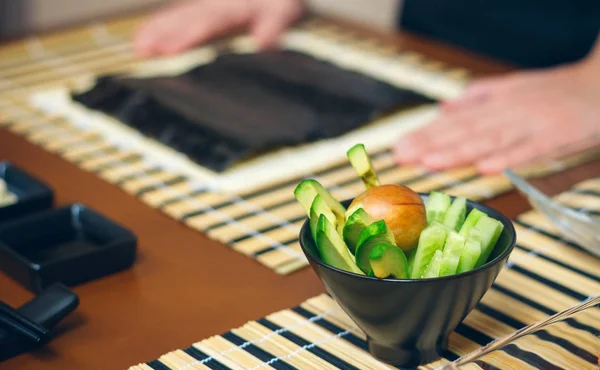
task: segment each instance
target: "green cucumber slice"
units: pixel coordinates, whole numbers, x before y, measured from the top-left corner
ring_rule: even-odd
[[[460,258],[457,273],[467,272],[475,268],[477,262],[481,253],[481,232],[475,228],[470,231]]]
[[[368,215],[366,211],[365,212],[363,208],[359,208],[349,216],[344,226],[342,234],[345,242],[352,253],[355,254],[356,248],[360,234],[364,229],[375,221],[372,217]]]
[[[451,205],[448,209],[444,217],[443,224],[453,230],[457,232],[459,231],[465,220],[466,214],[466,198],[458,197],[453,201]]]
[[[433,256],[422,277],[423,278],[434,278],[439,277],[440,270],[442,262],[443,256],[443,252],[440,250],[436,250]]]
[[[338,227],[342,228],[345,223],[345,214],[346,210],[343,205],[330,194],[328,190],[323,187],[320,183],[312,179],[302,181],[295,189],[294,192],[295,197],[304,209],[308,216],[310,217],[310,209],[317,194],[319,194],[326,201],[338,220]]]
[[[356,263],[363,272],[368,273],[371,268],[369,258],[371,250],[378,244],[390,244],[395,245],[394,235],[382,219],[373,223],[365,228],[360,234],[355,253]]]
[[[362,275],[365,275],[356,265],[352,260],[350,253],[340,236],[331,222],[323,215],[321,215],[318,222],[316,244],[322,261],[336,268]]]
[[[448,232],[446,227],[438,223],[434,222],[422,231],[419,240],[414,259],[414,261],[410,277],[414,279],[421,278],[430,262],[436,251],[443,249]]]
[[[398,279],[406,279],[408,276],[408,263],[405,255],[401,249],[394,245],[388,244],[377,244],[371,251],[369,255],[369,260],[374,276],[382,279],[391,276]]]
[[[487,217],[487,215],[481,211],[475,208],[473,208],[469,213],[462,226],[459,233],[464,237],[467,238],[471,229],[474,227],[482,216]]]
[[[428,224],[434,222],[438,222],[443,223],[445,215],[451,203],[451,199],[449,195],[436,191],[432,191],[429,196],[425,205],[426,211],[427,220]]]
[[[363,144],[357,144],[347,151],[347,156],[349,161],[367,188],[375,187],[379,185],[379,180],[369,157]]]
[[[310,217],[309,223],[313,239],[316,243],[316,237],[318,226],[319,219],[320,215],[324,215],[333,225],[335,227],[337,227],[337,218],[327,203],[320,194],[317,194],[314,199],[310,209]]]
[[[476,264],[476,267],[480,267],[486,263],[498,240],[500,236],[503,229],[503,224],[497,220],[490,217],[481,217],[475,226],[475,229],[478,229],[481,234],[481,253]]]
[[[443,251],[443,256],[441,266],[439,272],[439,276],[447,276],[455,274],[457,270],[459,263],[465,244],[465,238],[456,232],[453,231],[448,234]]]

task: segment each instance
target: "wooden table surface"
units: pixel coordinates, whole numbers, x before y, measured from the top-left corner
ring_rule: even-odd
[[[80,298],[80,307],[59,325],[56,338],[46,347],[1,363],[0,369],[124,369],[131,365],[152,360],[171,350],[184,348],[201,339],[218,334],[275,311],[293,306],[325,290],[309,267],[285,277],[280,276],[254,261],[152,209],[123,191],[6,131],[0,130],[0,159],[7,159],[45,181],[56,190],[56,205],[83,202],[133,231],[138,236],[138,254],[136,263],[131,269],[73,288]],[[506,67],[465,53],[405,34],[393,35],[377,35],[405,48],[415,50],[458,66],[465,66],[481,75],[506,71]],[[0,298],[13,306],[19,306],[34,296],[0,272]],[[487,202],[512,218],[529,208],[527,202],[514,191]],[[559,191],[584,178],[592,171],[600,172],[599,163],[582,166],[554,177],[555,190]]]

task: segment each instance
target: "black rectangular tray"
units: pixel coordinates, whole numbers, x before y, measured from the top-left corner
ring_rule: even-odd
[[[26,215],[51,208],[53,204],[54,194],[52,189],[46,184],[30,175],[25,171],[6,161],[0,161],[0,178],[6,182],[8,190],[17,196],[17,202],[6,206],[0,206],[0,225],[6,222],[17,219]]]
[[[30,290],[38,293],[51,284],[57,282],[72,286],[128,268],[134,263],[137,241],[133,233],[82,204],[74,204],[59,209],[49,210],[9,223],[0,225],[0,267],[5,273]]]

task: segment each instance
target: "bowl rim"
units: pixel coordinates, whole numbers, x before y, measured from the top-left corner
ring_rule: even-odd
[[[313,256],[307,249],[304,244],[302,235],[307,233],[309,229],[309,221],[308,216],[304,221],[299,234],[299,243],[303,252],[307,259],[323,267],[354,278],[360,278],[375,281],[391,283],[431,283],[462,278],[480,273],[498,264],[510,255],[516,245],[516,231],[513,223],[509,218],[499,211],[487,205],[470,200],[465,197],[468,205],[473,208],[477,208],[485,213],[501,222],[508,233],[510,244],[508,248],[502,253],[492,260],[487,262],[483,265],[467,272],[440,277],[430,278],[408,279],[392,279],[388,278],[382,279],[365,275],[361,275],[337,268],[330,265]],[[418,192],[422,199],[430,194]],[[340,203],[350,202],[354,199],[346,199]],[[449,196],[453,199],[458,198],[455,196]]]

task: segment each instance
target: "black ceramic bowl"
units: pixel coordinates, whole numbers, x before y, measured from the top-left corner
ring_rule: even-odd
[[[323,283],[327,290],[349,316],[366,333],[370,354],[383,361],[397,366],[412,367],[431,362],[440,357],[440,353],[447,349],[449,335],[476,305],[491,286],[514,248],[516,240],[515,230],[510,220],[496,210],[475,202],[467,201],[468,212],[474,207],[503,223],[504,229],[488,262],[484,265],[471,271],[446,277],[423,279],[382,279],[354,274],[333,267],[322,262],[312,238],[308,222],[304,223],[300,233],[300,244],[311,266]],[[351,201],[346,201],[343,205],[348,206]],[[428,196],[422,195],[424,201]]]

